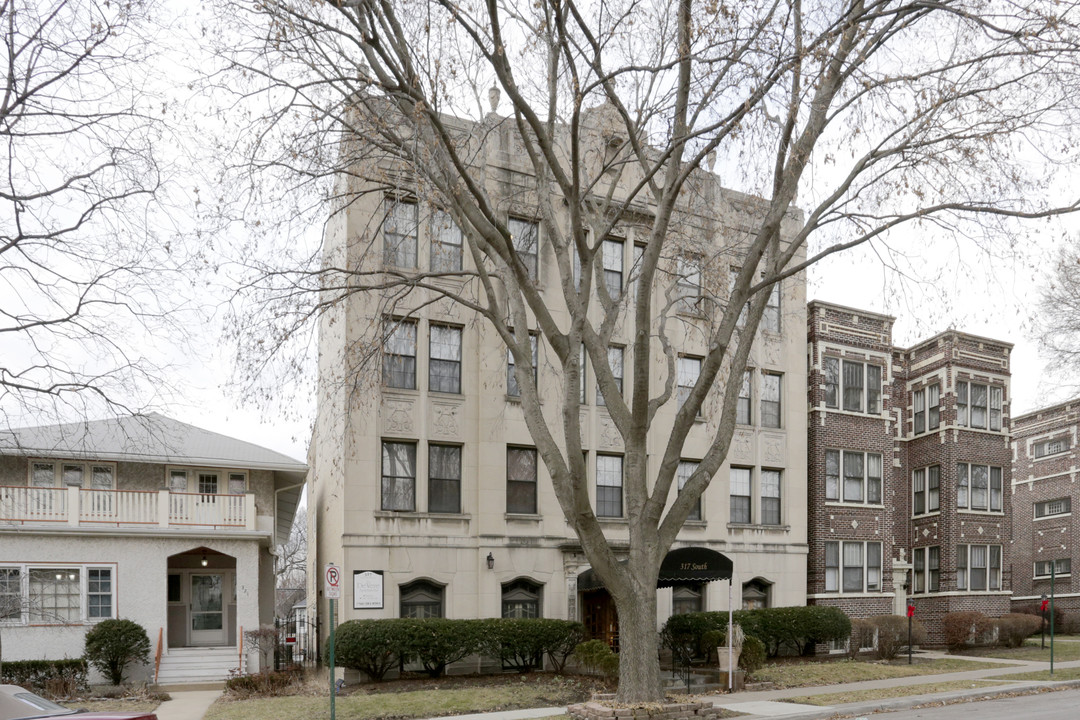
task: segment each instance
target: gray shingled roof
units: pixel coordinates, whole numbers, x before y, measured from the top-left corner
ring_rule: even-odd
[[[22,428],[0,429],[0,455],[19,455],[40,457],[79,458],[128,462],[162,463],[271,470],[299,474],[306,474],[306,464],[273,450],[183,423],[156,413],[141,416],[128,416],[105,420]]]

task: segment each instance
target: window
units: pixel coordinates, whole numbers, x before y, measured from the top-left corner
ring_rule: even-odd
[[[188,484],[187,470],[178,470],[174,469],[169,471],[168,489],[174,493],[183,493],[187,492]]]
[[[700,612],[704,610],[704,585],[699,583],[676,584],[672,588],[672,615]]]
[[[832,357],[825,357],[822,361],[822,365],[825,388],[825,403],[826,407],[835,408],[839,408],[839,391],[840,379],[839,372],[840,362],[838,358]]]
[[[913,479],[912,483],[913,491],[913,515],[918,515],[940,511],[940,466],[932,466],[927,468],[921,468],[913,471]]]
[[[858,593],[867,592],[880,592],[882,571],[881,562],[881,543],[847,541],[843,542],[831,541],[825,543],[826,592]]]
[[[925,390],[918,390],[913,393],[913,430],[916,435],[925,432],[925,414]]]
[[[781,328],[780,286],[779,282],[773,285],[770,291],[763,313],[760,324],[762,329],[775,333],[779,333]]]
[[[417,268],[417,203],[388,198],[386,202],[386,215],[383,226],[384,250],[384,265],[403,268]]]
[[[769,599],[771,584],[761,579],[756,579],[743,584],[742,603],[742,610],[764,609],[770,606]]]
[[[507,221],[507,228],[510,233],[513,247],[526,269],[527,275],[535,283],[538,279],[538,263],[539,229],[538,224],[533,222],[511,218]]]
[[[781,525],[781,472],[777,470],[763,470],[761,472],[761,524],[768,525]]]
[[[504,584],[502,588],[502,618],[537,618],[542,617],[541,610],[541,596],[542,586],[527,580],[519,580],[512,583]]]
[[[938,592],[940,588],[940,547],[931,547],[927,548],[914,548],[913,553],[913,581],[913,592],[917,593],[930,592]]]
[[[681,460],[678,466],[677,471],[678,491],[681,493],[686,483],[697,469],[700,464],[696,461]],[[701,498],[699,497],[696,504],[688,516],[687,520],[694,520],[698,521],[702,519],[701,510]]]
[[[438,618],[443,617],[444,588],[427,581],[417,581],[400,587],[400,617],[420,619],[427,618]]]
[[[80,570],[76,568],[63,567],[61,568],[33,568],[29,570],[29,618],[31,623],[65,623],[76,622],[81,619],[80,598]]]
[[[412,512],[415,508],[416,450],[416,444],[411,442],[382,441],[382,496],[381,509],[385,511],[399,511]]]
[[[112,571],[108,568],[89,568],[87,572],[88,577],[87,596],[87,616],[89,620],[112,618]]]
[[[516,514],[537,514],[537,454],[535,448],[507,447],[507,513]]]
[[[939,428],[940,424],[940,385],[935,384],[929,386],[926,390],[927,395],[928,417],[928,430],[935,430]]]
[[[1033,444],[1033,457],[1039,458],[1068,451],[1070,448],[1070,438],[1066,436]]]
[[[881,455],[877,454],[848,451],[826,450],[826,500],[839,502],[880,504],[882,500],[882,462]]]
[[[461,446],[430,444],[428,463],[428,510],[432,513],[461,513],[460,495],[461,481]]]
[[[680,356],[678,359],[677,374],[678,378],[677,399],[677,406],[680,410],[687,400],[700,375],[702,362],[701,358]]]
[[[731,467],[730,472],[730,518],[729,522],[747,524],[752,523],[751,492],[751,468]]]
[[[685,256],[678,259],[676,271],[677,275],[675,293],[677,311],[683,313],[695,313],[700,311],[699,304],[702,294],[702,281],[701,258],[696,256]]]
[[[579,375],[578,379],[579,393],[579,403],[583,405],[587,403],[586,390],[587,364],[586,351],[585,344],[579,345],[579,366],[578,371]]]
[[[461,393],[461,385],[462,329],[458,327],[433,324],[430,326],[429,349],[429,390],[433,392]]]
[[[609,346],[607,352],[608,364],[621,397],[624,387],[624,348],[620,346]],[[606,402],[597,384],[596,399],[597,405],[604,406]]]
[[[623,456],[597,454],[596,459],[596,516],[601,517],[611,517],[618,518],[623,516]]]
[[[198,493],[202,495],[217,495],[219,486],[217,473],[204,473],[202,472],[197,474],[198,489]]]
[[[1066,497],[1057,499],[1034,503],[1034,518],[1040,518],[1059,515],[1069,514],[1071,511],[1071,498]]]
[[[1002,469],[997,467],[964,463],[958,463],[957,502],[958,508],[965,509],[998,512],[1002,511]]]
[[[760,415],[762,427],[781,428],[781,375],[763,372],[761,376],[761,408]]]
[[[385,323],[383,355],[383,385],[394,388],[416,389],[416,367],[417,325],[415,321],[388,319]]]
[[[1071,559],[1068,558],[1043,561],[1038,561],[1034,563],[1034,577],[1051,577],[1051,575],[1058,577],[1071,574]]]
[[[463,246],[462,233],[460,229],[449,214],[441,210],[435,210],[432,215],[431,228],[430,266],[432,272],[456,272],[462,269]]]
[[[973,591],[1001,590],[1001,545],[957,545],[957,589]]]
[[[602,244],[602,255],[604,282],[608,294],[613,298],[617,298],[622,294],[623,273],[624,241],[612,238],[606,238]]]
[[[736,423],[743,425],[751,425],[751,370],[745,370],[742,377],[742,381],[737,402],[736,411]]]
[[[228,493],[234,495],[246,494],[247,489],[247,476],[243,473],[229,473],[228,486]]]
[[[108,567],[92,566],[20,566],[0,567],[0,621],[12,624],[64,624],[96,621],[114,617],[113,569]]]
[[[957,425],[1000,431],[1002,426],[1003,388],[999,386],[990,386],[982,384],[963,382],[957,382]]]
[[[114,481],[115,469],[113,465],[86,464],[73,462],[62,463],[46,462],[32,462],[30,472],[30,486],[42,488],[76,487],[95,490],[114,490]]]
[[[507,395],[511,397],[520,397],[521,394],[515,373],[515,363],[512,351],[508,347],[507,354]],[[534,334],[530,334],[531,361],[533,370],[533,382],[535,386],[537,381],[538,355],[538,349],[537,336]]]
[[[0,622],[16,622],[21,621],[23,611],[21,573],[20,568],[0,567]]]

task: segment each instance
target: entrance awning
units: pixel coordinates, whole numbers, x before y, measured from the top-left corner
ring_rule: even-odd
[[[733,562],[722,554],[711,549],[699,547],[686,547],[670,551],[662,562],[658,577],[657,588],[663,588],[685,583],[705,583],[714,581],[731,579],[733,574]],[[578,576],[577,587],[580,593],[604,588],[603,583],[592,568],[583,572]]]

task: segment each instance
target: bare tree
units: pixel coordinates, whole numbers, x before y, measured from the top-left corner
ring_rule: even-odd
[[[169,323],[166,310],[174,307],[185,286],[167,275],[178,263],[180,243],[156,234],[154,218],[165,177],[159,146],[171,143],[164,121],[168,105],[154,91],[153,38],[148,19],[154,3],[141,1],[118,3],[103,0],[0,0],[0,36],[5,74],[0,99],[0,323],[0,413],[39,416],[65,405],[114,410],[138,409],[137,393],[165,386],[164,377],[146,356]]]
[[[277,596],[275,611],[278,617],[287,617],[295,604],[306,598],[307,556],[308,548],[307,515],[305,507],[297,511],[287,541],[278,546],[275,561],[275,568]]]
[[[1035,314],[1035,329],[1038,334],[1041,349],[1048,360],[1048,369],[1055,380],[1055,388],[1068,387],[1075,391],[1077,383],[1077,374],[1080,369],[1080,252],[1075,241],[1063,244],[1058,251],[1053,271],[1042,288]]]
[[[1008,219],[1049,217],[1076,209],[1076,197],[1057,198],[1052,173],[1073,154],[1078,109],[1076,3],[1026,0],[1016,2],[849,0],[842,3],[578,0],[353,0],[319,3],[267,0],[252,15],[233,7],[230,40],[235,85],[271,109],[255,115],[244,171],[260,192],[311,200],[304,187],[319,189],[343,253],[257,267],[249,288],[269,309],[250,320],[250,350],[283,348],[322,313],[334,312],[355,295],[378,298],[378,308],[403,314],[448,298],[497,333],[512,354],[524,415],[568,522],[618,607],[621,650],[619,700],[651,702],[662,698],[657,656],[656,585],[660,563],[729,449],[743,369],[773,286],[826,256],[869,241],[884,242],[895,228],[920,237],[961,230],[1007,240]],[[608,543],[588,498],[579,424],[579,354],[583,346],[625,448],[624,493],[630,540],[624,563]],[[387,193],[421,198],[448,213],[460,230],[468,267],[404,272],[384,268],[377,243]],[[603,240],[626,224],[635,224],[643,247],[627,292],[610,291],[603,281]],[[672,491],[682,449],[701,407],[715,398],[710,449],[679,494]],[[535,248],[507,216],[516,203],[537,220],[557,262],[544,293],[535,276]],[[537,328],[564,381],[559,403],[539,403],[528,328]],[[699,332],[707,349],[696,384],[680,395],[674,378],[680,337]],[[628,338],[630,397],[624,399],[606,353],[615,326]],[[700,323],[679,322],[680,280],[703,273]],[[509,138],[500,150],[527,163],[524,177],[496,179],[486,158],[496,137]],[[649,433],[667,438],[650,474],[644,451]],[[368,227],[337,221],[355,206],[370,210]],[[695,233],[709,235],[711,254],[694,266]],[[689,220],[738,214],[739,218],[704,231]],[[713,154],[721,182],[744,196],[710,192]],[[490,85],[492,102],[504,115],[483,108]],[[383,329],[375,327],[371,347],[378,347]],[[261,223],[272,210],[255,205]],[[361,377],[361,364],[341,370]]]

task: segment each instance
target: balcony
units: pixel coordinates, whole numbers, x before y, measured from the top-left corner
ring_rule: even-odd
[[[0,486],[0,525],[22,525],[88,527],[200,528],[255,530],[255,509],[254,494],[217,494],[177,493],[166,490],[154,491],[92,490],[77,487],[45,488],[22,486]]]

